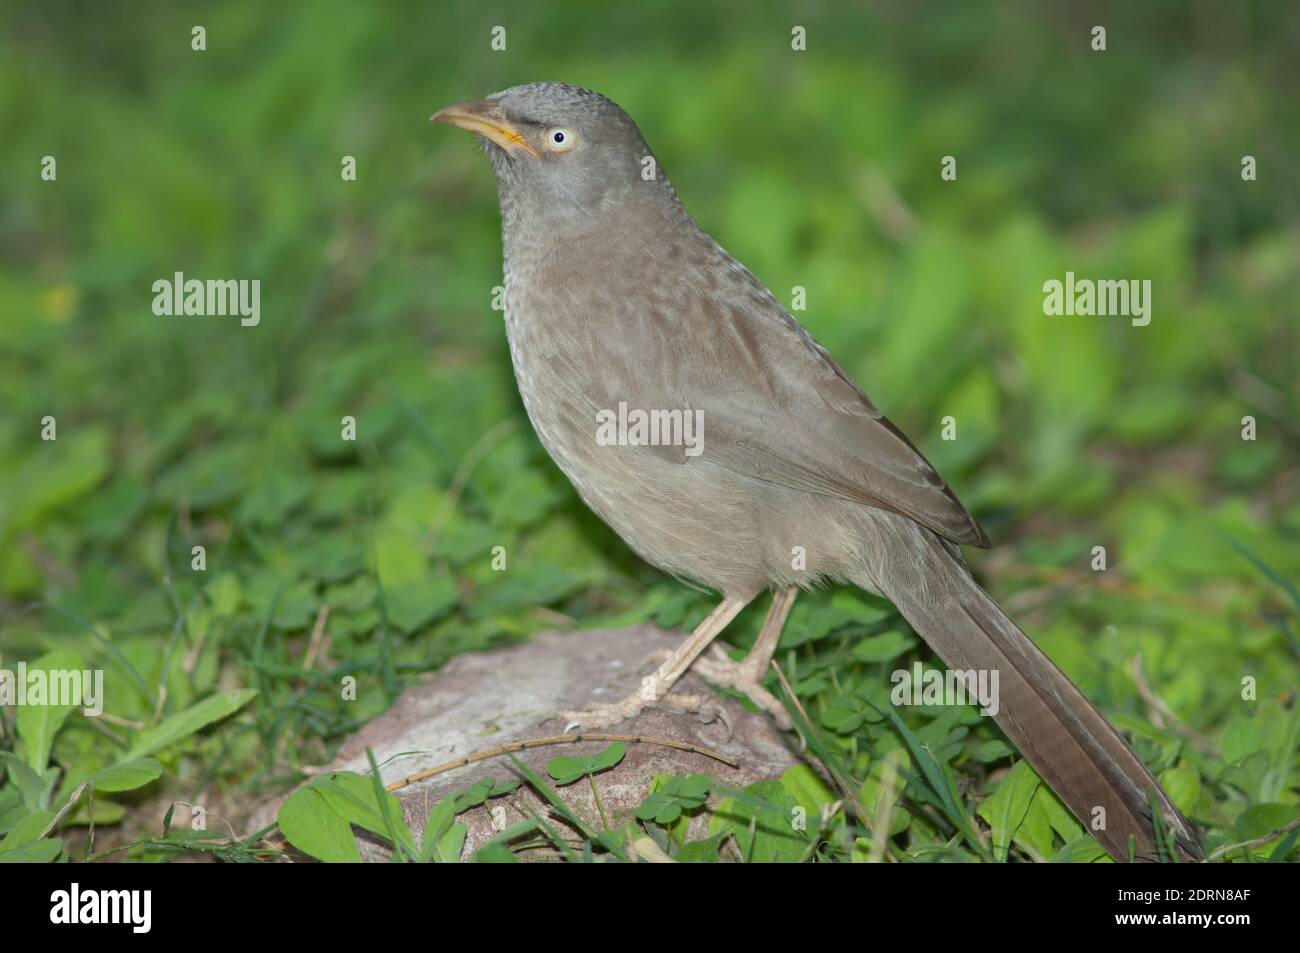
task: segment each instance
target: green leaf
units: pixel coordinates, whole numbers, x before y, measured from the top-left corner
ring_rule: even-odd
[[[1044,794],[1050,794],[1050,789],[1041,784],[1034,792],[1023,820],[1014,835],[1015,842],[1038,862],[1048,860],[1052,855],[1053,839],[1052,816],[1048,799]]]
[[[29,810],[34,811],[42,809],[48,806],[49,793],[53,786],[50,780],[39,775],[30,767],[10,752],[0,751],[0,763],[7,767],[10,779],[21,794],[24,803]]]
[[[28,703],[17,707],[17,731],[25,746],[28,765],[39,774],[47,767],[55,735],[75,706],[71,704],[32,704],[29,698]],[[80,682],[84,664],[80,658],[66,651],[55,651],[41,657],[27,665],[28,676],[35,671],[46,672],[47,692],[52,692],[58,682],[57,673],[76,674],[76,680]]]
[[[85,827],[90,825],[92,817],[96,826],[102,827],[118,823],[126,816],[126,809],[123,805],[103,798],[95,798],[92,802],[83,798],[61,821],[63,827],[80,826]]]
[[[801,859],[808,850],[808,840],[794,828],[793,821],[797,805],[793,797],[784,790],[779,781],[772,780],[757,782],[721,802],[711,815],[709,829],[710,837],[724,831],[734,836],[746,862],[792,862]]]
[[[304,630],[312,624],[319,608],[320,601],[317,592],[317,585],[314,580],[297,578],[293,573],[282,577],[268,571],[256,577],[245,587],[244,598],[259,616],[267,619],[270,625],[281,630]]]
[[[1099,861],[1106,862],[1110,859],[1104,850],[1091,834],[1084,834],[1068,843],[1049,860],[1053,863],[1089,863]]]
[[[26,457],[11,495],[7,500],[7,531],[33,525],[46,513],[62,507],[93,489],[102,479],[109,467],[112,445],[111,432],[104,426],[74,428],[70,435],[65,436],[60,426],[59,440],[46,443],[44,453]]]
[[[1194,766],[1182,764],[1163,773],[1160,780],[1162,786],[1177,808],[1185,814],[1193,814],[1200,797],[1202,788],[1199,773]]]
[[[582,574],[557,565],[544,564],[536,566],[525,566],[502,573],[493,574],[497,577],[478,588],[476,598],[469,610],[471,618],[482,619],[524,609],[532,610],[539,606],[549,605],[582,588],[588,578]]]
[[[1064,843],[1069,844],[1085,834],[1083,827],[1055,793],[1045,785],[1039,788],[1034,797],[1035,802],[1042,803],[1047,812],[1050,825],[1061,838]]]
[[[427,577],[426,560],[421,547],[419,535],[384,527],[375,533],[372,552],[374,568],[384,592],[395,591],[411,584],[419,584]]]
[[[904,748],[894,748],[879,758],[874,759],[859,790],[859,801],[868,813],[868,818],[874,820],[882,809],[888,810],[890,836],[897,835],[910,826],[911,814],[906,808],[898,804],[907,785],[907,774],[911,766],[911,758]],[[884,783],[885,776],[892,771],[894,778],[890,787],[891,803],[882,806],[881,798],[886,789]]]
[[[257,689],[243,689],[225,692],[211,696],[183,711],[166,719],[158,725],[141,731],[137,736],[134,744],[124,756],[122,762],[143,757],[165,749],[191,735],[209,724],[229,716],[257,695]]]
[[[850,654],[856,659],[876,663],[887,662],[905,653],[917,643],[915,639],[898,630],[890,630],[880,634],[861,639],[854,646]]]
[[[322,793],[309,786],[291,795],[281,806],[277,814],[277,821],[281,831],[291,845],[320,860],[332,863],[359,863],[361,859],[350,824],[329,806]]]
[[[995,859],[1002,863],[1006,861],[1012,838],[1024,820],[1035,792],[1041,783],[1041,779],[1024,760],[1016,763],[1003,779],[994,793],[983,801],[977,813],[989,823]]]
[[[328,805],[345,820],[391,841],[394,832],[414,854],[413,837],[403,820],[400,802],[393,794],[385,792],[388,815],[387,821],[377,801],[371,777],[351,772],[332,772],[314,779],[310,786],[320,793]],[[390,822],[396,828],[395,832],[390,831]]]
[[[403,818],[401,807],[395,796],[386,791],[380,776],[380,769],[372,749],[368,744],[365,750],[370,769],[368,776],[370,790],[386,828],[386,837],[396,848],[394,859],[400,862],[417,859],[418,849],[414,843],[413,837]]]
[[[661,825],[668,826],[678,819],[682,813],[682,805],[671,797],[661,792],[651,792],[636,809],[635,816],[640,820],[652,820]]]
[[[457,797],[449,795],[440,799],[431,810],[428,816],[423,833],[423,838],[418,857],[423,862],[443,862],[447,859],[441,850],[441,840],[452,828],[456,810]]]
[[[721,832],[704,839],[683,844],[674,855],[674,859],[681,863],[717,863],[719,851],[722,844],[728,836],[726,832]]]
[[[476,782],[467,790],[455,796],[453,804],[452,815],[458,815],[476,806],[483,804],[487,800],[505,795],[517,789],[521,782],[516,778],[501,781],[489,777],[485,777]]]
[[[669,775],[659,774],[652,780],[648,795],[636,809],[635,815],[638,820],[652,821],[668,829],[669,836],[679,843],[684,842],[690,819],[687,813],[702,807],[707,801],[711,783],[708,777],[702,774],[684,775]]]
[[[826,704],[821,714],[821,721],[823,725],[838,734],[843,735],[853,734],[865,723],[869,721],[875,722],[881,720],[880,716],[864,703],[858,695],[850,692],[833,697]]]
[[[926,795],[940,807],[953,825],[964,833],[972,847],[979,848],[980,842],[973,827],[973,823],[958,795],[949,765],[936,760],[933,752],[923,744],[907,725],[893,707],[883,710],[910,753],[913,762],[918,766],[930,789]]]
[[[550,804],[560,816],[576,828],[589,840],[597,840],[599,834],[588,825],[561,799],[556,791],[548,785],[542,777],[524,762],[511,754],[508,757],[536,793]],[[506,831],[493,840],[503,837]],[[536,824],[539,819],[534,819],[532,823]],[[481,848],[476,855],[483,853]]]
[[[1001,739],[990,739],[980,743],[975,752],[975,757],[981,762],[986,764],[1001,760],[1006,757],[1015,754],[1015,749]]]
[[[459,863],[462,856],[468,831],[466,824],[457,823],[447,830],[438,842],[438,855],[443,863]]]
[[[565,756],[552,759],[548,762],[547,772],[558,785],[564,786],[590,774],[595,774],[613,767],[622,760],[626,752],[626,746],[621,742],[614,742],[597,754],[590,756]]]
[[[63,853],[65,843],[61,840],[43,838],[9,850],[0,849],[0,863],[48,863],[54,861]]]
[[[820,639],[829,634],[849,626],[862,627],[872,625],[889,616],[893,610],[884,603],[865,594],[847,589],[835,591],[829,598],[807,598],[796,601],[779,642],[779,648],[783,650],[792,648]]]
[[[1233,826],[1233,830],[1239,840],[1252,840],[1264,837],[1284,828],[1300,816],[1300,805],[1275,803],[1253,805],[1242,812],[1237,818]]]
[[[235,574],[227,572],[219,575],[207,586],[207,595],[211,603],[213,612],[220,617],[230,617],[235,615],[242,603],[242,588],[238,578]]]
[[[593,758],[592,774],[609,769],[621,762],[626,753],[626,746],[621,742],[614,742]]]
[[[504,864],[512,864],[517,862],[516,857],[504,843],[492,841],[477,850],[472,856],[473,861],[479,863]]]
[[[0,842],[0,853],[18,848],[37,840],[53,821],[55,817],[54,813],[47,810],[35,811],[21,819]]]
[[[457,603],[459,595],[454,579],[446,575],[434,575],[430,574],[419,581],[385,589],[384,595],[387,618],[400,632],[409,633],[422,627],[442,616]]]
[[[784,772],[781,778],[782,785],[806,811],[811,816],[817,816],[823,807],[834,802],[835,798],[830,790],[812,768],[805,764],[796,764]]]
[[[324,600],[334,611],[357,612],[371,608],[375,604],[378,588],[373,578],[368,576],[359,576],[346,583],[337,584],[329,588]]]
[[[31,809],[21,802],[16,790],[11,787],[6,789],[0,789],[0,794],[11,792],[15,795],[16,800],[11,800],[0,807],[0,837],[7,833],[24,817],[31,813]]]
[[[117,792],[131,790],[142,787],[156,779],[162,774],[163,767],[160,762],[152,758],[138,758],[118,763],[100,771],[85,780],[98,792]]]
[[[1300,828],[1295,828],[1290,831],[1278,844],[1268,857],[1266,862],[1273,863],[1284,863],[1300,839]]]
[[[1220,750],[1225,763],[1230,764],[1236,763],[1254,752],[1265,749],[1267,745],[1267,736],[1262,721],[1255,718],[1238,717],[1230,721],[1221,737]]]

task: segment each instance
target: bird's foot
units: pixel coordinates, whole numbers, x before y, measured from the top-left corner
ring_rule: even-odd
[[[737,662],[732,660],[720,646],[715,644],[710,651],[695,661],[694,670],[707,681],[742,692],[755,704],[772,715],[781,730],[791,730],[793,723],[784,705],[770,692],[761,685],[763,675],[750,658]]]

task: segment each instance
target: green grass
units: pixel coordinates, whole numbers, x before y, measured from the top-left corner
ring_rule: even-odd
[[[801,13],[792,5],[677,3],[672,17],[571,6],[228,4],[193,15],[158,2],[111,11],[53,2],[3,14],[0,101],[0,666],[25,661],[104,670],[108,718],[29,708],[0,712],[0,859],[272,857],[264,844],[191,828],[189,804],[231,807],[288,793],[412,681],[459,653],[515,643],[553,626],[693,625],[710,601],[639,562],[582,504],[537,444],[519,406],[492,288],[501,280],[496,198],[487,163],[464,138],[427,127],[434,108],[527,80],[560,79],[604,90],[635,115],[689,209],[781,298],[804,286],[810,307],[798,315],[947,477],[996,542],[970,560],[990,591],[1131,740],[1220,860],[1295,860],[1300,653],[1299,200],[1294,8],[1257,2],[1193,16],[1176,2],[1107,11],[1108,52],[1090,52],[1086,24],[1065,5]],[[964,708],[875,709],[894,669],[933,659],[888,605],[847,589],[800,598],[777,657],[804,711],[809,750],[834,789],[801,773],[726,795],[707,842],[683,845],[672,824],[638,823],[657,848],[689,859],[966,860],[1095,859],[1098,851],[987,720]],[[153,316],[151,283],[174,273],[262,279],[262,324]],[[1152,279],[1155,317],[1146,329],[1116,319],[1044,317],[1041,284],[1065,274]],[[560,828],[540,817],[480,853],[483,860],[534,849],[582,858],[623,854],[627,841]],[[385,837],[403,840],[381,800],[355,785],[348,802]],[[762,604],[744,612],[726,638],[744,647],[761,622]],[[809,27],[808,53],[788,50],[793,23]],[[508,26],[508,53],[489,51],[489,29]],[[352,835],[317,811],[344,856]],[[455,846],[455,814],[442,818],[438,845]],[[207,26],[207,52],[190,51],[193,21]],[[1241,181],[1244,154],[1258,157],[1259,181]],[[957,181],[939,179],[942,156],[958,157]],[[342,156],[357,157],[358,181],[340,179]],[[404,856],[433,857],[435,845],[400,844]],[[57,157],[57,180],[40,180],[42,156]],[[957,418],[958,440],[940,439],[943,417]],[[803,832],[785,822],[794,805],[808,814]],[[357,440],[340,439],[343,417],[356,418]],[[1107,571],[1090,569],[1097,545],[1107,547]],[[56,418],[57,440],[41,440],[44,417]]]

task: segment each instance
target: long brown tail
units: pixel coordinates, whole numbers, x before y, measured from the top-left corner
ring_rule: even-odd
[[[886,536],[884,550],[866,555],[870,582],[891,600],[951,670],[998,671],[999,710],[994,719],[1034,769],[1115,860],[1160,861],[1149,796],[1153,792],[1169,836],[1182,860],[1200,859],[1199,833],[1181,814],[1129,745],[1078,688],[1046,657],[977,584],[949,546],[928,530],[892,519],[887,522],[898,532]]]

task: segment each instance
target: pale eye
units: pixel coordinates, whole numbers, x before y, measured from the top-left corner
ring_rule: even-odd
[[[544,143],[549,150],[555,152],[564,152],[573,148],[577,142],[577,136],[573,130],[561,126],[547,131],[544,137]]]

